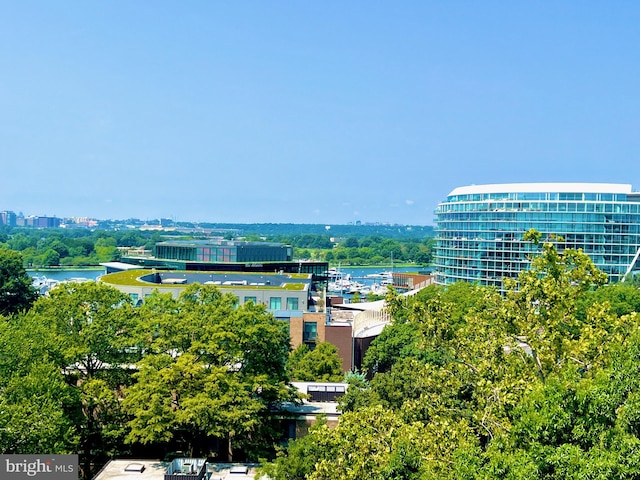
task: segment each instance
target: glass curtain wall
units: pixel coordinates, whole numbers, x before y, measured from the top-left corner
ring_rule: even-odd
[[[581,249],[590,256],[598,268],[608,274],[610,282],[621,280],[636,257],[640,244],[640,196],[620,192],[618,187],[615,192],[576,191],[577,185],[563,184],[568,191],[531,191],[532,185],[527,183],[524,191],[500,191],[500,185],[494,186],[496,191],[480,186],[477,193],[472,186],[457,189],[436,209],[436,225],[437,239],[435,269],[436,283],[446,285],[462,280],[501,288],[503,277],[516,277],[521,270],[528,268],[530,255],[537,250],[536,246],[523,240],[524,232],[534,228],[543,234],[543,240],[556,241],[561,237],[562,241],[557,243],[560,250],[567,248]]]

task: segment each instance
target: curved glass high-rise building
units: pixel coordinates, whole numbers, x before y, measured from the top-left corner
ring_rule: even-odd
[[[536,250],[535,246],[523,240],[523,234],[530,229],[535,229],[542,233],[542,240],[559,236],[565,241],[558,243],[559,249],[568,248],[581,249],[590,256],[597,267],[607,273],[611,282],[618,281],[634,269],[640,253],[640,192],[633,192],[630,184],[559,183],[522,183],[467,186],[454,189],[436,209],[437,245],[435,259],[435,279],[438,284],[446,285],[460,280],[501,287],[503,277],[516,277],[521,270],[529,267],[528,254]]]

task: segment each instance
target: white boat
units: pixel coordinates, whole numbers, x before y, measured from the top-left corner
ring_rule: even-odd
[[[47,295],[50,290],[57,286],[60,282],[54,279],[50,279],[43,275],[37,275],[33,277],[32,282],[32,286],[37,290],[40,295]]]
[[[327,289],[332,292],[339,292],[343,293],[347,292],[351,289],[352,283],[350,274],[342,272],[339,268],[330,267],[326,273],[328,282]]]
[[[348,292],[351,288],[352,283],[350,275],[346,274],[344,277],[335,279],[336,280],[328,282],[328,290],[334,292]]]
[[[363,290],[366,286],[366,285],[357,281],[353,281],[352,283],[351,281],[350,287],[348,293],[352,294],[357,293],[362,293],[362,288]]]
[[[325,273],[329,282],[335,281],[341,279],[342,279],[346,276],[351,276],[348,274],[346,274],[337,268],[333,267],[330,267]]]
[[[368,295],[368,294],[372,293],[372,291],[371,286],[365,285],[361,287],[358,290],[359,295],[364,296]]]
[[[393,272],[391,271],[383,271],[383,272],[371,274],[366,275],[366,278],[377,279],[387,279],[392,280],[393,278]]]
[[[371,287],[371,293],[375,295],[379,295],[383,296],[384,295],[388,292],[388,288],[389,284],[382,284],[374,283]]]

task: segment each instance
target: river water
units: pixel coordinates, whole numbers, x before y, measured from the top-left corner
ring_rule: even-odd
[[[59,281],[73,279],[77,278],[94,280],[105,274],[105,269],[54,269],[50,270],[46,269],[28,270],[27,272],[31,277],[42,276]],[[366,283],[369,281],[373,282],[376,279],[367,278],[367,275],[380,273],[384,271],[403,272],[413,272],[424,271],[425,267],[412,266],[410,267],[397,267],[386,269],[382,267],[340,267],[339,270],[346,274],[350,275],[352,279]]]
[[[54,280],[57,282],[68,280],[96,280],[107,272],[103,269],[53,269],[51,270],[43,269],[41,270],[28,270],[27,273],[35,279],[44,280]],[[349,275],[350,280],[367,286],[372,287],[374,283],[380,283],[380,278],[373,278],[368,275],[375,274],[379,274],[385,271],[402,272],[423,273],[427,267],[411,266],[409,267],[397,267],[386,269],[382,267],[340,267],[339,269],[345,277]],[[347,297],[352,297],[344,291],[338,294]]]
[[[341,267],[338,269],[345,274],[349,274],[352,279],[360,281],[365,280],[364,284],[368,280],[376,280],[367,277],[367,275],[376,274],[389,271],[397,273],[416,273],[425,271],[427,267],[417,266],[411,266],[409,267],[396,267],[392,268],[376,267]]]
[[[62,269],[58,270],[40,269],[38,270],[27,270],[27,273],[32,277],[45,277],[48,279],[59,281],[75,279],[84,279],[95,280],[106,273],[105,269]]]

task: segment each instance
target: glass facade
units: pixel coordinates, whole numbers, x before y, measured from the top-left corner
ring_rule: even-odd
[[[640,193],[633,193],[630,185],[608,184],[506,184],[462,187],[455,189],[436,209],[436,222],[437,241],[435,267],[435,283],[446,285],[460,280],[501,287],[503,277],[517,277],[518,273],[529,266],[528,255],[537,250],[536,246],[523,240],[523,234],[530,229],[535,229],[542,233],[543,240],[560,236],[564,241],[558,243],[558,249],[570,248],[581,249],[590,256],[597,267],[609,275],[609,281],[620,281],[636,262],[640,246]]]
[[[293,251],[291,246],[276,243],[258,242],[243,242],[222,240],[214,241],[208,240],[206,241],[184,241],[158,242],[155,247],[155,257],[164,260],[175,260],[205,263],[265,262],[292,261]]]

